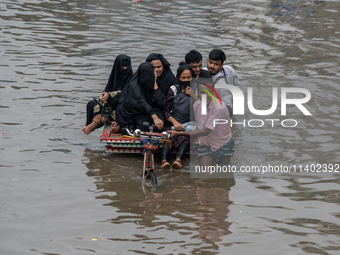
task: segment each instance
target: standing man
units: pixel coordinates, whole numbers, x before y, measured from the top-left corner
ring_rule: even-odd
[[[218,49],[214,49],[209,53],[209,57],[207,61],[207,69],[210,73],[213,79],[214,84],[231,84],[240,87],[240,83],[239,82],[238,77],[234,69],[230,66],[223,64],[226,59],[226,55],[222,50]],[[229,89],[218,88],[216,90],[219,95],[221,99],[226,105],[228,109],[231,117],[232,115],[232,95]]]
[[[198,149],[198,160],[201,166],[214,166],[215,164],[224,165],[230,164],[230,159],[234,153],[234,142],[232,137],[229,114],[225,107],[225,103],[219,104],[220,103],[215,104],[216,98],[213,99],[207,95],[212,93],[211,89],[212,84],[207,84],[199,83],[198,88],[198,93],[200,100],[196,101],[194,105],[194,111],[197,122],[198,129],[193,131],[166,131],[171,134],[171,139],[177,136],[190,136],[193,138],[198,137],[199,146]],[[202,94],[206,95],[206,99],[205,106],[207,110],[206,114],[202,114]],[[215,124],[216,119],[228,120],[226,124]]]
[[[202,69],[202,56],[199,51],[192,49],[194,50],[190,50],[185,56],[185,62],[191,66],[194,71],[195,75],[195,78],[211,78],[211,74],[206,70]]]

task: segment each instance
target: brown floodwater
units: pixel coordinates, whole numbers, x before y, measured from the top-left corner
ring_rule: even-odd
[[[140,4],[135,0],[0,0],[0,172],[0,253],[6,255],[33,254],[65,255],[102,254],[300,254],[340,254],[340,172],[329,172],[330,167],[340,163],[340,102],[340,25],[340,1],[284,0],[233,1],[201,0],[158,1],[144,0]],[[152,52],[162,53],[172,65],[173,73],[189,50],[195,48],[202,52],[204,64],[211,49],[220,47],[227,53],[227,63],[235,68],[246,96],[248,87],[253,87],[254,106],[258,109],[270,109],[272,88],[291,87],[305,88],[311,92],[311,99],[305,106],[312,115],[306,117],[297,107],[287,106],[287,117],[280,114],[281,105],[268,119],[280,119],[273,128],[267,123],[262,127],[256,128],[239,124],[232,128],[235,145],[235,154],[231,162],[234,167],[267,165],[304,166],[326,164],[329,170],[319,173],[305,171],[285,174],[235,173],[212,179],[190,177],[189,158],[184,158],[184,170],[160,170],[160,158],[156,156],[156,170],[159,186],[156,191],[151,191],[150,183],[140,180],[143,155],[106,153],[104,144],[100,143],[101,128],[86,136],[80,130],[85,125],[86,103],[101,92],[106,84],[115,56],[124,53],[132,57],[133,70]],[[268,118],[252,114],[246,106],[245,116],[235,116],[237,122]],[[298,123],[296,127],[284,127],[280,124],[283,119],[295,119]]]

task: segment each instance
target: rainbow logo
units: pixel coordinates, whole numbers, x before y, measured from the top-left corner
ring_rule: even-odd
[[[205,83],[198,83],[201,84],[207,87],[216,95],[219,100],[219,101],[222,106],[222,102],[220,97],[216,91],[213,87]],[[217,104],[214,96],[206,89],[202,88],[197,88],[200,89],[204,91],[211,97],[215,104],[216,107],[217,105]]]

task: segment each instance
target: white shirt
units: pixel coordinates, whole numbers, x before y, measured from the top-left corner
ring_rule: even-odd
[[[220,71],[216,74],[212,76],[213,82],[216,84],[231,84],[240,87],[240,83],[239,82],[238,77],[235,71],[232,67],[227,65],[223,65],[223,70]],[[230,90],[229,89],[217,88],[216,91],[219,95],[221,99],[224,103],[232,108],[232,95]],[[216,83],[214,82],[216,81],[218,77],[222,77]],[[206,68],[202,68],[206,70],[208,69]]]

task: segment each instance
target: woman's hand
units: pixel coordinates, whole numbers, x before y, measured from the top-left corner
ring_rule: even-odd
[[[157,129],[161,130],[163,128],[163,124],[164,124],[162,120],[159,118],[158,118],[156,114],[154,114],[151,116],[153,119],[154,123],[157,128]]]
[[[103,92],[101,93],[102,97],[100,99],[103,103],[107,103],[107,102],[109,98],[109,94],[107,92]]]
[[[155,78],[154,89],[154,90],[158,89],[157,80],[157,76],[156,69],[154,69]]]
[[[176,131],[180,131],[184,130],[184,128],[182,124],[175,120],[174,119],[173,124],[174,126]]]

